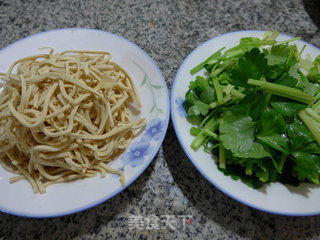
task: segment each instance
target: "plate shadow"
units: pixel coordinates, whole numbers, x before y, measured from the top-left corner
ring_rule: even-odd
[[[303,0],[303,4],[306,11],[315,25],[316,25],[319,30],[320,28],[320,4],[319,0]]]

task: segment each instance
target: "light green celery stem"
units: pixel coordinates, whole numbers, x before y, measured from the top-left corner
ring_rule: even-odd
[[[210,108],[214,108],[223,104],[231,100],[232,100],[232,96],[236,98],[241,99],[244,97],[245,97],[245,95],[241,93],[241,92],[234,89],[233,88],[230,92],[231,95],[225,97],[220,101],[217,101],[210,104]]]
[[[219,140],[219,136],[215,133],[214,132],[207,129],[204,129],[204,133],[209,136],[215,139],[215,140]]]
[[[318,100],[320,99],[320,93],[316,93],[318,94],[314,97],[316,102]]]
[[[189,73],[194,74],[202,69],[207,63],[209,61],[219,57],[221,55],[221,51],[225,49],[225,47],[224,47],[220,49],[207,58],[206,60],[196,66],[189,71],[191,72]]]
[[[234,52],[230,52],[221,57],[222,58],[226,59],[224,60],[229,60],[233,58],[239,57],[241,55],[246,51],[242,49],[238,49],[240,50],[235,50]]]
[[[308,109],[305,109],[305,112],[311,117],[315,120],[319,122],[320,124],[320,115],[311,109],[310,108],[306,108]]]
[[[214,69],[212,69],[210,74],[212,77],[216,77],[217,76],[224,71],[231,66],[235,65],[236,63],[235,61],[229,60],[229,59],[222,56],[220,60],[221,61],[225,61],[222,63],[220,63],[218,68]],[[241,53],[239,50],[239,53],[237,52],[236,51],[236,55],[240,55],[243,53],[241,49]],[[232,58],[235,56],[231,55],[231,59]]]
[[[303,110],[299,111],[298,115],[302,121],[305,125],[310,131],[315,138],[319,146],[320,146],[320,127],[319,129],[320,124],[312,118]]]
[[[320,101],[318,101],[310,108],[317,113],[319,113],[320,111]]]
[[[260,39],[262,40],[266,40],[269,36],[271,33],[270,29],[269,31],[268,29]]]
[[[227,96],[230,95],[231,88],[232,89],[235,87],[233,85],[229,84],[226,86],[225,87],[223,90],[223,91]]]
[[[246,96],[241,92],[235,89],[231,89],[230,94],[235,97],[238,98],[242,99],[243,98]]]
[[[286,159],[287,158],[287,154],[286,153],[282,153],[279,164],[278,165],[280,173],[282,172],[282,169]]]
[[[306,45],[304,45],[299,53],[299,60],[301,58],[302,54],[304,51],[306,47]]]
[[[224,97],[221,101],[217,101],[210,104],[210,108],[214,108],[223,104],[229,101],[230,99],[231,101],[231,96],[228,96]]]
[[[232,64],[224,64],[218,68],[215,69],[211,71],[210,76],[211,74],[212,78],[216,77],[218,75],[222,72],[228,67]]]
[[[277,38],[280,34],[281,33],[277,30],[276,30],[273,32],[272,33],[268,38],[268,40],[276,40]]]
[[[215,111],[211,111],[200,124],[199,127],[199,128],[203,128],[208,120],[212,118],[211,117],[216,113]]]
[[[301,39],[301,37],[297,37],[295,38],[290,39],[283,41],[279,42],[279,44],[284,44],[293,42]]]
[[[222,92],[221,87],[219,83],[217,78],[212,77],[212,81],[216,92],[217,97],[217,101],[220,102],[223,100]]]
[[[226,167],[225,149],[223,146],[223,144],[221,141],[219,144],[219,166],[221,169],[225,169]]]
[[[205,129],[209,130],[214,131],[218,125],[218,121],[214,118],[211,118],[208,122],[193,141],[191,145],[191,146],[194,150],[198,150],[203,143],[206,138],[206,136],[204,132]]]
[[[217,147],[219,147],[220,144],[218,144],[220,143],[216,144],[210,147],[204,148],[205,151],[211,150]]]
[[[305,103],[309,105],[312,105],[314,101],[314,97],[311,95],[304,93],[300,90],[293,88],[281,85],[268,82],[261,81],[259,80],[249,79],[248,82],[249,85],[257,86],[268,93],[269,93],[286,98],[294,100]]]
[[[259,40],[255,42],[251,42],[248,44],[246,44],[238,45],[225,51],[225,54],[220,58],[230,59],[232,58],[240,55],[247,51],[248,50],[244,47],[259,47],[269,45],[274,45],[276,42],[273,40],[268,40],[270,39],[263,41],[263,43],[261,43],[261,40]]]

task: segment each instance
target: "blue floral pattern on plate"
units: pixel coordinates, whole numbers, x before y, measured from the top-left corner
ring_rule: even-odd
[[[151,150],[150,143],[146,142],[147,141],[139,140],[141,141],[133,142],[129,148],[128,152],[124,153],[121,158],[124,164],[129,164],[133,167],[136,167],[142,164],[145,160],[145,156],[149,155],[152,151]]]
[[[121,158],[123,163],[126,165],[130,164],[132,168],[133,167],[136,167],[142,164],[143,164],[146,159],[145,157],[150,154],[152,153],[152,140],[157,141],[159,141],[162,135],[164,128],[164,123],[161,119],[157,118],[153,118],[146,126],[145,131],[143,135],[139,140],[132,143],[131,144],[127,152],[123,154]],[[124,168],[123,166],[121,170]]]
[[[162,132],[164,128],[164,124],[162,120],[158,118],[154,118],[156,119],[151,120],[146,126],[145,132],[143,136],[143,140],[146,141],[154,140],[157,141],[161,138]]]

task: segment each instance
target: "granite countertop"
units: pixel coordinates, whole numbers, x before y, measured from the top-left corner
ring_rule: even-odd
[[[243,205],[225,195],[204,179],[187,158],[180,147],[171,124],[169,124],[168,132],[159,153],[141,177],[124,191],[110,200],[86,211],[69,216],[52,219],[25,219],[0,213],[0,239],[189,239],[320,239],[320,216],[310,217],[292,217],[278,216],[258,211]],[[277,29],[285,33],[298,36],[320,47],[320,5],[318,0],[242,0],[210,0],[182,0],[172,1],[168,0],[136,1],[125,0],[111,1],[45,0],[0,0],[0,49],[13,42],[34,33],[57,28],[77,27],[101,29],[118,34],[137,44],[153,57],[163,73],[170,91],[176,71],[183,60],[195,47],[212,37],[226,32],[250,29]],[[144,219],[152,217],[171,216],[178,220],[180,215],[191,215],[192,220],[188,220],[184,230],[181,226],[174,230],[169,227],[162,229],[130,228],[130,217],[139,215]]]

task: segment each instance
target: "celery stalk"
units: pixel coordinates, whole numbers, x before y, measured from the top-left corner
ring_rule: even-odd
[[[225,149],[223,146],[223,143],[221,142],[219,142],[219,166],[221,169],[225,169],[226,167]]]
[[[193,141],[191,145],[191,146],[194,150],[198,150],[203,143],[206,138],[206,133],[205,135],[204,130],[209,130],[214,131],[218,125],[219,124],[216,118],[212,117],[214,118],[211,118],[197,136]]]
[[[224,47],[220,49],[207,58],[206,60],[196,66],[189,71],[191,72],[189,73],[194,74],[199,71],[206,65],[208,61],[212,60],[220,56],[221,55],[221,51],[225,49],[225,47]]]
[[[305,93],[300,90],[293,88],[273,83],[261,81],[259,80],[249,79],[247,84],[259,87],[264,91],[272,94],[290,99],[291,99],[305,103],[309,105],[312,105],[314,101],[314,97],[311,95]]]
[[[315,138],[319,146],[320,146],[320,126],[319,122],[318,122],[308,115],[305,110],[301,110],[298,115],[305,125],[310,131]]]

